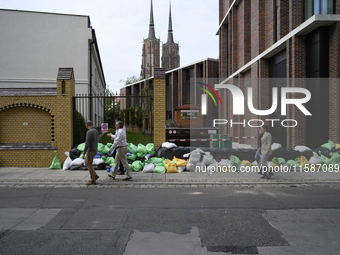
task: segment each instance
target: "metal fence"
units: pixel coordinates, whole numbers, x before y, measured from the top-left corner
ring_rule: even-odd
[[[85,140],[87,130],[85,124],[87,120],[91,120],[93,122],[93,126],[97,129],[100,135],[99,142],[105,144],[114,142],[105,133],[101,133],[101,127],[102,123],[107,123],[109,128],[107,132],[115,134],[115,118],[120,117],[125,125],[127,133],[127,141],[136,145],[140,143],[145,145],[153,142],[153,98],[150,96],[137,96],[115,95],[98,95],[94,96],[86,95],[76,95],[73,99],[73,109],[74,113],[73,126],[73,145],[75,146],[86,141]]]

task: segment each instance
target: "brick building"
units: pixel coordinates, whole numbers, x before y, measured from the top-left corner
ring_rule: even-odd
[[[244,115],[233,115],[231,93],[225,89],[218,91],[222,99],[227,103],[227,107],[220,108],[219,119],[227,119],[240,122],[252,119],[295,119],[299,124],[293,128],[286,128],[280,125],[269,128],[273,136],[273,142],[279,142],[285,147],[292,148],[298,145],[305,145],[316,148],[329,140],[340,143],[340,85],[338,80],[340,73],[340,0],[299,0],[295,1],[281,0],[219,0],[219,26],[218,30],[220,51],[219,73],[221,83],[237,85],[246,94],[247,87],[253,87],[253,104],[256,109],[266,110],[272,108],[272,88],[292,87],[307,88],[311,94],[311,98],[304,106],[311,112],[312,116],[305,116],[300,109],[293,105],[288,105],[286,116],[282,116],[280,103],[274,112],[268,116],[258,116],[246,111]],[[226,133],[233,137],[238,136],[258,136],[257,128],[239,125],[220,125],[220,133]],[[257,146],[257,139],[243,139],[238,142]],[[302,96],[296,93],[288,95],[291,98],[298,98]]]

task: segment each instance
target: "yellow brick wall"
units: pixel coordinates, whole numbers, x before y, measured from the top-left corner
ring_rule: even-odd
[[[40,109],[33,108],[29,107],[17,107],[3,111],[0,115],[0,143],[51,143],[51,115],[47,112]]]
[[[161,144],[165,142],[166,138],[165,130],[166,124],[166,85],[165,78],[155,78],[154,81],[154,144],[155,148],[157,148],[162,145]]]
[[[53,159],[55,147],[58,149],[57,157],[62,164],[66,158],[65,152],[70,152],[73,142],[73,103],[72,98],[75,94],[75,90],[74,75],[71,80],[65,80],[66,88],[66,93],[62,96],[62,80],[57,80],[57,96],[12,96],[0,97],[0,143],[50,143],[53,149],[37,150],[20,149],[4,150],[0,150],[0,167],[49,167]],[[23,122],[28,122],[27,128],[23,126]],[[20,119],[26,116],[28,120]]]

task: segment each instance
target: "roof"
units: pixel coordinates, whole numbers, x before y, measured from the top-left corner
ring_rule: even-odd
[[[57,94],[57,88],[1,88],[0,92],[0,96],[56,96]]]
[[[72,79],[73,69],[74,68],[59,68],[58,72],[57,79],[66,80],[64,79],[68,80]]]

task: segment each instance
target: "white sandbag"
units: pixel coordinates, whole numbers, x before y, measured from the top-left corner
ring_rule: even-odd
[[[186,166],[181,166],[183,167],[177,167],[178,172],[181,173],[185,171],[186,170]]]
[[[226,159],[227,160],[223,160],[218,163],[219,166],[231,167],[232,166],[230,162],[230,160]]]
[[[142,173],[153,173],[154,167],[155,169],[155,164],[151,163],[146,163],[144,167]]]
[[[195,167],[195,172],[207,172],[207,169],[205,164],[201,162],[198,162]]]
[[[246,169],[244,165],[242,163],[240,164],[236,167],[236,171],[239,172],[240,172],[242,168],[243,172],[245,168]],[[234,169],[235,169],[235,168],[234,167]],[[232,168],[232,170],[233,170],[233,169]]]
[[[310,158],[308,162],[310,163],[308,164],[321,164],[323,163],[321,158],[320,157],[316,152],[313,152],[313,156]]]
[[[208,154],[207,154],[203,156],[202,163],[203,163],[207,166],[208,166],[215,163],[216,161],[213,157],[212,155]]]
[[[221,168],[220,169],[217,162],[216,162],[212,164],[207,167],[207,171],[211,173],[215,173],[219,172]]]
[[[69,152],[65,152],[65,154],[67,157],[65,161],[64,160],[63,168],[64,172],[66,170],[69,170],[72,162],[72,160],[69,156]]]
[[[194,150],[190,153],[195,152],[197,152],[205,154],[207,153],[202,150],[198,148]]]
[[[105,163],[103,159],[101,158],[95,158],[94,160],[93,158],[93,161],[92,165],[96,165],[103,164]]]
[[[188,162],[186,166],[186,170],[192,172],[196,171],[195,170],[195,164]]]
[[[76,166],[85,165],[85,160],[81,158],[77,158],[73,160],[71,164],[71,166]]]
[[[254,165],[252,166],[258,166],[258,164],[256,160],[250,164]]]
[[[162,144],[162,147],[166,148],[170,148],[177,147],[177,145],[173,143],[167,142],[166,142]]]
[[[183,156],[184,158],[188,158],[190,155],[190,153],[185,154]]]
[[[282,148],[282,145],[278,143],[273,143],[271,146],[272,151]]]
[[[310,151],[311,149],[309,147],[305,146],[297,146],[293,149],[300,152]]]
[[[201,153],[194,151],[190,153],[190,157],[188,162],[193,164],[197,164],[200,160],[201,156]]]

